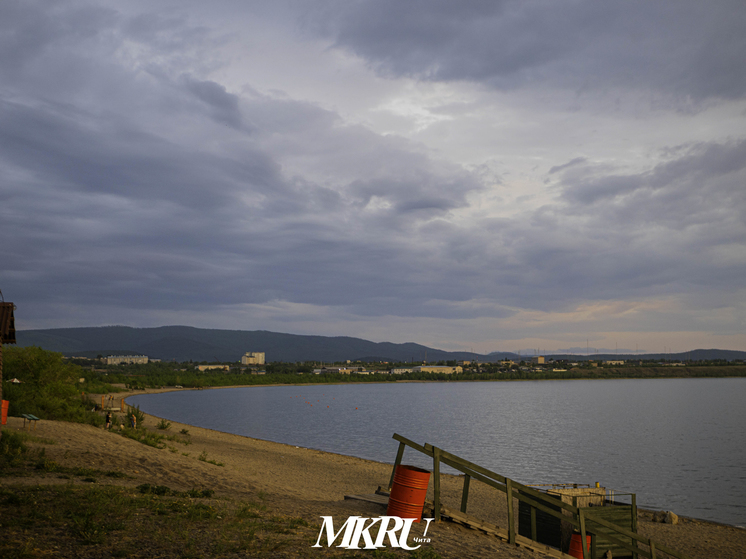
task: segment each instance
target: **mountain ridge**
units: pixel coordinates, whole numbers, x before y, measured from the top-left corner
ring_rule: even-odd
[[[110,356],[112,351],[141,354],[164,360],[189,361],[239,361],[243,354],[250,351],[265,353],[267,362],[279,361],[288,362],[318,361],[327,362],[380,360],[384,361],[417,363],[456,360],[477,360],[481,362],[495,362],[504,359],[527,360],[531,357],[508,352],[494,352],[487,354],[468,352],[451,352],[413,343],[374,342],[355,337],[304,335],[272,332],[265,330],[240,330],[206,329],[177,325],[142,328],[123,326],[107,326],[26,330],[17,330],[16,334],[18,346],[36,346],[70,356],[79,355],[94,357],[98,354]],[[649,359],[683,360],[746,359],[746,352],[733,350],[699,349],[677,354],[596,354],[588,356],[573,354],[546,354],[545,357],[569,359],[573,361],[622,359],[626,360]]]

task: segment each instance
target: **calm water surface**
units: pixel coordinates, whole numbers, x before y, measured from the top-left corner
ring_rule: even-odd
[[[746,378],[728,379],[585,380],[508,382],[418,383],[261,387],[176,392],[131,397],[128,402],[151,414],[172,420],[240,435],[393,463],[398,445],[391,436],[396,432],[418,443],[429,443],[523,483],[595,483],[620,491],[636,493],[640,507],[671,510],[679,514],[744,526],[746,522],[746,405]],[[403,462],[432,468],[430,460],[408,448]]]

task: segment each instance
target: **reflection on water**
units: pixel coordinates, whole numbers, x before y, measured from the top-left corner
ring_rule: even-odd
[[[418,383],[259,387],[177,392],[132,397],[129,402],[152,414],[172,420],[237,434],[385,462],[394,461],[398,444],[391,437],[396,432],[421,444],[427,442],[523,483],[599,483],[613,489],[637,493],[640,507],[673,510],[679,514],[740,525],[746,524],[745,446],[742,433],[746,420],[746,379],[725,379],[587,380],[508,382]],[[408,448],[404,462],[432,468],[428,459]]]

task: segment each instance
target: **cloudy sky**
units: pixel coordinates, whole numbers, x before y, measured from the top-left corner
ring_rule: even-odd
[[[448,350],[505,351],[604,348],[659,352],[711,347],[746,350],[746,11],[743,0],[682,1],[500,0],[393,0],[149,1],[2,0],[0,16],[0,290],[15,304],[18,329],[108,325],[153,326],[180,324],[202,327],[361,337],[375,341],[413,341]]]

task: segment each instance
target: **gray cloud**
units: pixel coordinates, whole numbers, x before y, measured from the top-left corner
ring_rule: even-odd
[[[223,86],[212,81],[204,81],[196,80],[189,76],[183,76],[183,80],[188,91],[207,105],[211,117],[222,123],[235,128],[241,128],[242,124],[242,118],[239,106],[239,100],[237,96],[228,93]]]
[[[632,0],[614,3],[529,1],[507,0],[499,2],[397,2],[393,0],[376,0],[362,3],[332,2],[318,26],[319,31],[333,38],[338,47],[353,51],[384,74],[409,76],[427,80],[472,80],[507,89],[542,84],[580,90],[619,87],[661,92],[679,99],[742,99],[746,93],[746,76],[740,71],[746,50],[746,12],[738,0],[720,0],[708,3],[671,1],[651,3]]]
[[[25,310],[17,315],[30,325],[67,325],[73,316],[89,325],[144,319],[143,325],[212,319],[281,309],[271,324],[234,322],[224,327],[293,328],[295,319],[333,334],[338,325],[375,324],[388,333],[389,322],[425,324],[461,343],[464,325],[474,320],[476,337],[567,335],[566,326],[509,323],[528,313],[562,313],[609,302],[674,299],[695,315],[687,324],[717,331],[739,331],[734,318],[712,327],[703,308],[735,309],[745,275],[746,139],[714,133],[628,151],[645,152],[630,171],[623,157],[596,157],[590,145],[534,146],[536,136],[499,136],[502,123],[460,135],[469,148],[493,150],[483,161],[461,161],[427,134],[452,134],[449,118],[478,123],[481,107],[447,91],[430,112],[444,117],[436,129],[409,136],[380,133],[366,123],[406,89],[394,77],[407,76],[431,83],[470,80],[508,91],[521,87],[549,98],[564,88],[610,89],[615,96],[629,86],[697,99],[741,99],[743,73],[728,71],[741,47],[737,14],[725,22],[725,3],[716,2],[706,14],[689,3],[673,18],[672,4],[504,3],[318,3],[305,18],[303,42],[331,36],[337,48],[357,53],[391,81],[370,80],[384,92],[356,115],[350,105],[338,108],[325,97],[343,98],[349,82],[303,85],[296,93],[280,93],[230,59],[257,58],[278,47],[271,25],[281,26],[284,38],[297,31],[298,8],[293,3],[243,13],[240,4],[220,4],[208,18],[186,3],[181,11],[100,8],[96,3],[5,2],[0,8],[0,233],[3,242],[0,287]],[[268,39],[236,37],[228,28],[233,18],[267,18]],[[545,114],[540,102],[528,101],[526,111],[541,136],[566,115]],[[682,311],[669,315],[654,305],[642,327],[673,328]],[[609,130],[591,139],[618,148],[612,119]],[[634,320],[625,315],[615,325],[629,329]],[[293,70],[271,67],[269,82],[277,75]],[[583,318],[582,328],[594,329],[599,322]],[[510,325],[485,335],[496,321]],[[323,52],[338,64],[339,50]],[[525,165],[516,171],[502,161]],[[321,26],[314,14],[328,15]]]

